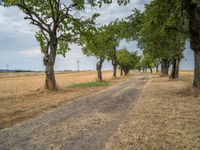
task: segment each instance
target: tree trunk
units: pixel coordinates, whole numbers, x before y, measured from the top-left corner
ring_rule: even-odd
[[[116,78],[117,76],[117,66],[118,64],[117,60],[117,56],[116,52],[117,54],[116,47],[113,47],[113,53],[112,58],[113,72],[113,78]]]
[[[46,68],[45,72],[46,76],[45,81],[45,89],[47,89],[53,91],[57,89],[56,84],[56,82],[54,72],[54,66],[56,57],[57,45],[58,44],[52,44],[51,42],[50,47],[50,54],[45,54],[45,55],[43,59],[44,64]]]
[[[142,71],[143,69],[143,74],[145,72],[145,68],[143,67]]]
[[[159,65],[161,64],[155,63],[156,73],[160,72],[159,71]]]
[[[154,63],[156,69],[156,73],[160,72],[159,71],[160,59],[157,59]]]
[[[194,51],[195,55],[194,53],[195,57],[194,59],[195,61],[194,76],[193,82],[193,86],[199,89],[200,89],[200,50],[198,50]]]
[[[120,75],[123,76],[123,69],[121,67],[120,71]]]
[[[96,64],[97,76],[99,81],[100,81],[104,80],[102,78],[102,65],[105,59],[104,58],[100,58],[99,62]]]
[[[161,76],[168,76],[169,68],[169,61],[166,59],[162,59],[161,64]]]
[[[113,65],[113,78],[116,78],[117,76],[117,65]]]
[[[159,71],[159,65],[156,65],[156,73],[160,72]]]
[[[128,75],[129,71],[129,69],[128,68],[124,68],[124,75]]]
[[[150,73],[153,73],[152,67],[149,67],[150,71]]]
[[[113,78],[116,78],[117,76],[117,61],[115,56],[112,60],[113,70]]]
[[[178,79],[179,77],[179,69],[180,59],[179,58],[175,58],[173,61],[172,65],[172,69],[170,77],[170,79]]]
[[[200,27],[199,29],[200,23],[200,9],[198,5],[191,0],[181,0],[183,9],[186,11],[186,14],[189,21],[189,35],[191,48],[193,49],[194,53],[195,66],[194,67],[194,73],[193,86],[199,89],[200,91]]]

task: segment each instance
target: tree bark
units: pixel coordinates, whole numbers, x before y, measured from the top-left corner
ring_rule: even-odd
[[[129,69],[128,68],[124,68],[124,75],[128,75],[129,71]]]
[[[180,58],[175,58],[173,61],[172,65],[172,69],[170,77],[170,79],[178,79],[179,77],[179,70]]]
[[[195,59],[194,57],[195,62],[194,77],[193,82],[193,86],[199,89],[200,89],[200,50],[196,50],[195,52],[194,50],[195,56],[194,55]]]
[[[194,73],[193,86],[199,89],[200,91],[200,9],[198,5],[191,0],[182,0],[182,6],[186,13],[186,15],[189,21],[189,35],[191,48],[193,49],[194,53],[194,58],[195,62]]]
[[[104,58],[100,58],[99,62],[96,64],[97,76],[99,81],[100,81],[104,80],[102,78],[102,65],[105,59]]]
[[[153,73],[152,67],[149,67],[150,71],[150,73]]]
[[[121,67],[120,71],[120,75],[123,76],[123,69]]]
[[[169,63],[168,59],[162,59],[161,64],[161,76],[168,76],[169,68]]]
[[[116,78],[117,76],[117,65],[113,65],[113,78]]]
[[[159,71],[159,65],[156,65],[156,73],[160,72]]]
[[[117,61],[116,51],[115,50],[115,54],[114,54],[112,59],[113,71],[113,78],[116,78],[117,76],[117,64],[118,66]]]
[[[145,73],[147,73],[147,67],[145,67]]]
[[[156,69],[156,73],[160,72],[159,71],[160,59],[157,59],[154,63]]]
[[[57,90],[55,77],[54,72],[54,67],[56,56],[57,47],[57,43],[56,42],[54,43],[50,43],[50,54],[47,53],[47,55],[46,53],[43,59],[44,64],[46,68],[45,71],[46,76],[45,79],[45,89],[51,90],[52,91]]]

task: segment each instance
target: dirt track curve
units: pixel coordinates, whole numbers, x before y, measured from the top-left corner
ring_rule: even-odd
[[[90,96],[80,98],[73,102],[69,104],[64,105],[52,111],[38,117],[22,123],[7,129],[0,130],[0,150],[5,150],[9,149],[14,150],[18,149],[23,150],[40,150],[53,149],[76,150],[97,150],[102,149],[109,138],[114,132],[117,128],[120,123],[126,116],[126,115],[137,99],[141,91],[148,79],[146,76],[142,76],[138,78],[133,78],[121,84],[103,91],[94,94]]]

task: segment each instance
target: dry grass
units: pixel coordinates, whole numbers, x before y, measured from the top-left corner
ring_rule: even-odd
[[[31,74],[25,73],[27,74],[18,73],[20,74],[0,74],[0,98],[5,97],[9,97],[15,95],[20,95],[27,94],[31,92],[33,92],[41,88],[43,88],[44,84],[45,78],[44,74],[39,73],[37,74],[29,73]],[[63,88],[72,84],[77,83],[87,82],[92,81],[96,79],[96,73],[95,71],[91,71],[89,72],[79,72],[60,74],[56,74],[56,77],[57,83],[60,88]],[[106,71],[103,73],[103,77],[106,79],[108,79],[112,77],[112,72],[110,71]]]
[[[116,133],[109,141],[106,145],[105,150],[131,150],[138,149],[136,150],[167,149],[175,149],[200,150],[200,97],[196,90],[191,87],[192,77],[192,72],[182,72],[180,80],[173,81],[169,81],[168,78],[161,78],[155,75],[152,76],[152,78],[145,88],[139,100],[129,114],[125,122],[121,125]]]
[[[37,133],[32,137],[32,140],[33,144],[40,145],[46,145],[46,149],[53,149],[60,150],[64,148],[59,144],[50,144],[49,146],[49,140],[52,141],[59,143],[64,142],[67,146],[67,144],[72,143],[79,147],[81,143],[77,142],[77,143],[72,139],[81,140],[83,133],[87,138],[91,138],[95,137],[94,135],[99,133],[107,123],[108,123],[113,119],[108,115],[103,113],[97,112],[93,112],[70,118],[69,120],[58,123],[52,126],[47,126],[44,130]],[[87,145],[82,145],[83,149],[86,149]],[[88,132],[89,129],[92,132]],[[86,144],[90,144],[92,143],[88,143]],[[49,137],[51,138],[46,138]]]
[[[22,75],[18,76],[12,74],[8,77],[4,77],[0,78],[0,129],[11,126],[19,122],[21,122],[27,119],[32,118],[39,115],[44,112],[50,110],[74,99],[81,96],[85,96],[95,92],[109,87],[98,87],[86,88],[82,89],[76,88],[72,89],[68,88],[60,91],[48,93],[49,92],[36,89],[43,87],[44,81],[44,76],[40,74],[30,76],[21,74]],[[96,77],[96,72],[93,71],[89,72],[82,72],[62,74],[57,74],[56,77],[59,87],[63,88],[72,84],[93,81],[95,81]],[[105,79],[109,79],[113,76],[111,71],[107,71],[103,73]],[[122,81],[120,80],[110,80],[110,86]]]

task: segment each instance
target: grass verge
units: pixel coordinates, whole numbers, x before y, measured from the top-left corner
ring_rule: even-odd
[[[67,87],[68,88],[86,88],[97,87],[106,86],[110,85],[110,82],[106,81],[101,82],[99,81],[94,81],[96,82],[92,82],[80,83],[74,84]]]

